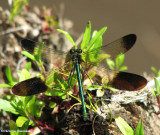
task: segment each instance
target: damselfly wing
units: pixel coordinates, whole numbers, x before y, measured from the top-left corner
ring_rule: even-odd
[[[131,73],[123,72],[118,72],[117,74],[116,72],[112,80],[110,80],[109,85],[117,89],[124,90],[134,91],[135,90],[139,90],[146,86],[147,82],[147,80],[143,77],[142,76]],[[45,80],[43,80],[37,77],[36,77],[20,82],[13,87],[12,90],[13,93],[19,96],[28,96],[40,93],[45,91],[49,89],[48,88],[45,84]],[[131,48],[132,48],[136,41],[136,35],[134,34],[130,34],[128,35],[123,37],[107,45],[102,46],[101,49],[106,53],[110,55],[112,57],[110,58],[115,58],[117,55],[122,54],[126,52]],[[75,48],[74,51],[70,51],[70,56],[72,57],[68,59],[72,61],[72,64],[75,64],[74,60],[77,59],[78,59],[80,64],[82,60],[84,63],[84,61],[88,62],[90,61],[85,60],[80,56],[84,54],[94,53],[101,48],[97,48],[97,49],[92,50],[92,49],[88,51],[88,49],[86,52],[80,49],[76,50]],[[39,43],[37,43],[31,40],[27,39],[23,39],[21,42],[23,49],[27,51],[32,54],[34,54],[36,48],[37,49],[39,47]],[[45,53],[47,49],[49,48],[44,46],[42,50],[44,51]],[[56,58],[53,59],[58,59],[58,54]],[[73,60],[73,56],[75,57]]]

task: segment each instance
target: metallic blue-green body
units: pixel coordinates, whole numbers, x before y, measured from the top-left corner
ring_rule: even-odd
[[[80,53],[81,55],[82,51],[81,49],[72,49],[71,48],[70,53],[72,57],[72,63],[73,61],[72,65],[73,63],[73,69],[76,69],[77,74],[77,78],[79,87],[79,93],[80,91],[82,105],[83,117],[84,119],[87,118],[87,113],[85,103],[83,92],[82,82],[81,77],[80,65],[83,60],[82,59]]]
[[[81,78],[80,70],[80,66],[78,62],[76,62],[76,66],[77,76],[79,86],[79,90],[81,97],[82,104],[83,116],[85,119],[87,117],[87,113],[85,103],[83,92],[83,90]]]

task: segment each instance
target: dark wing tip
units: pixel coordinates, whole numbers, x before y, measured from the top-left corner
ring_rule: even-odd
[[[147,85],[147,80],[143,77],[139,75],[131,73],[123,72],[118,72],[120,73],[116,73],[113,79],[109,84],[110,85],[115,88],[117,89],[130,91],[134,91],[139,90],[143,88]]]
[[[21,84],[21,83],[17,83],[17,84],[13,86],[11,90],[13,94],[20,96],[26,96],[27,94],[27,92],[24,86],[22,85]],[[23,84],[24,83],[22,83],[22,84]],[[23,88],[23,89],[22,90],[22,88]]]
[[[135,34],[130,34],[128,35],[123,37],[123,42],[126,49],[129,50],[135,43],[137,38]]]
[[[22,39],[21,42],[22,47],[27,51],[31,53],[35,52],[34,51],[34,47],[35,49],[36,43],[34,41],[27,39]]]
[[[23,96],[29,96],[41,93],[41,92],[45,92],[48,88],[45,84],[45,82],[39,78],[35,77],[27,80],[23,80],[25,81],[20,82],[13,86],[12,90],[11,88],[12,93],[16,94],[14,95]]]
[[[35,42],[31,40],[27,39],[25,39],[25,38],[21,40],[21,42],[22,46],[26,46],[30,44],[35,44]]]

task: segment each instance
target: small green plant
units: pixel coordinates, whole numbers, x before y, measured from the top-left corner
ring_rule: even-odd
[[[43,133],[43,129],[50,129],[54,130],[54,128],[47,126],[49,125],[44,125],[39,120],[37,123],[37,119],[41,117],[41,114],[42,110],[46,105],[39,97],[35,95],[33,96],[28,96],[24,97],[20,96],[15,96],[14,94],[10,93],[12,95],[4,95],[3,99],[0,99],[0,104],[2,104],[0,107],[2,110],[13,114],[17,116],[17,117],[16,121],[11,120],[9,121],[10,129],[13,130],[27,130],[29,125],[30,126],[38,126]],[[57,69],[53,69],[47,77],[45,75],[45,70],[43,66],[42,55],[43,47],[44,43],[41,43],[39,47],[34,50],[34,55],[27,52],[28,51],[23,51],[22,54],[26,56],[32,60],[37,62],[41,72],[35,76],[42,78],[41,79],[45,80],[45,84],[48,88],[46,92],[45,91],[45,96],[55,97],[56,96],[61,97],[62,101],[66,99],[68,95],[78,101],[79,102],[74,105],[81,105],[81,100],[80,98],[73,95],[73,91],[74,91],[76,87],[72,88],[72,86],[76,86],[76,74],[72,76],[73,78],[71,84],[70,82],[71,87],[68,87],[68,76],[65,71],[63,72],[64,69],[60,71],[57,72]],[[81,49],[86,51],[83,52],[88,52],[91,50],[95,50],[93,49],[98,48],[95,52],[90,54],[84,53],[82,59],[83,57],[84,62],[99,64],[104,58],[108,57],[108,55],[106,54],[99,54],[100,49],[102,44],[102,36],[106,29],[106,27],[105,27],[98,31],[93,32],[92,38],[91,35],[91,23],[89,22],[87,26],[85,31],[83,40],[81,45]],[[13,76],[12,78],[11,72],[9,67],[6,68],[6,75],[9,82],[8,84],[0,84],[0,87],[5,87],[12,88],[16,83],[32,78],[29,72],[29,71],[31,67],[31,63],[29,62],[25,67],[25,68],[18,72],[19,77],[19,81],[17,81]],[[99,101],[95,103],[93,102],[92,97],[88,92],[87,93],[89,97],[89,104],[86,103],[86,107],[91,110],[95,112],[97,111],[97,105],[96,105]],[[72,45],[76,47],[74,41],[70,35],[66,32],[62,30],[57,30],[59,31],[66,35],[66,36],[72,44]],[[48,106],[54,110],[60,105],[55,102],[50,102]],[[69,110],[73,107],[71,106]]]
[[[160,97],[160,79],[154,78],[155,85],[155,89],[152,88],[151,90],[154,96],[159,97]]]
[[[49,30],[49,28],[53,27],[57,27],[58,26],[58,22],[56,17],[51,15],[51,9],[49,9],[45,7],[43,7],[43,16],[47,24],[46,25],[45,30],[47,33],[47,28]],[[50,31],[48,31],[48,32],[49,32]]]
[[[128,69],[127,66],[123,65],[122,65],[124,61],[125,55],[123,54],[121,54],[117,56],[115,60],[107,59],[106,61],[110,69],[114,70],[116,72],[120,71],[124,71]]]
[[[127,123],[124,119],[119,116],[116,116],[115,119],[116,123],[120,130],[123,134],[124,135],[144,135],[143,129],[143,125],[142,120],[140,120],[137,126],[135,133],[134,132],[134,131]]]
[[[160,114],[160,79],[156,78],[154,78],[155,85],[155,89],[153,88],[151,88],[151,91],[153,95],[157,98],[157,102],[159,107],[159,112],[156,114]]]
[[[156,75],[157,77],[160,76],[160,70],[159,70],[152,66],[151,69]]]
[[[151,91],[153,95],[157,98],[157,102],[159,107],[159,112],[156,114],[160,114],[160,79],[157,78],[160,77],[160,70],[159,70],[152,66],[151,69],[155,74],[157,76],[154,78],[155,88],[156,89],[152,88],[151,87]]]
[[[37,97],[36,96],[20,97],[12,94],[10,95],[12,96],[4,94],[3,99],[0,99],[0,105],[1,103],[0,109],[7,112],[8,112],[18,116],[17,117],[16,121],[10,120],[9,119],[10,130],[20,131],[21,130],[27,130],[28,128],[28,126],[33,126],[36,122],[34,118],[38,118],[41,116],[41,112],[44,106],[45,106],[43,102],[37,99]],[[12,77],[9,66],[6,69],[6,75],[9,82],[8,84],[0,84],[0,87],[7,87],[11,88],[17,81],[16,79]],[[20,81],[31,78],[30,77],[29,70],[31,66],[31,63],[28,63],[25,67],[25,68],[20,71],[22,72],[19,72],[19,77]],[[17,134],[18,135],[18,132]],[[20,132],[19,134],[20,135]]]
[[[29,2],[29,0],[14,0],[12,6],[13,6],[11,12],[9,19],[9,21],[12,21],[15,16],[20,13],[25,6],[28,6]]]

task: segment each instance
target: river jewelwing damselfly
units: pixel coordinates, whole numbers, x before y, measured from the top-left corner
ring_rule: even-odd
[[[95,54],[100,51],[101,47],[97,47],[99,48],[90,49],[86,51],[85,50],[74,48],[76,49],[71,49],[67,55],[67,60],[66,65],[70,60],[72,64],[72,74],[74,69],[75,70],[76,70],[79,89],[82,104],[83,116],[85,118],[87,117],[87,113],[85,103],[83,92],[83,89],[81,75],[81,70],[82,63],[84,63],[83,68],[83,69],[87,71],[89,66],[88,65],[89,62],[93,64],[90,65],[94,66],[94,61],[89,59],[91,59],[94,54],[94,60],[98,59]],[[125,72],[117,72],[112,79],[113,80],[110,80],[108,84],[117,89],[123,90],[127,90],[132,91],[139,90],[146,86],[147,82],[147,80],[143,77],[139,75],[134,74]],[[46,84],[46,80],[39,77],[35,77],[18,83],[12,88],[12,92],[16,95],[21,96],[29,96],[43,92],[44,92],[50,89]],[[125,53],[127,51],[135,44],[136,40],[136,35],[134,34],[130,34],[128,35],[123,37],[107,45],[103,46],[102,47],[103,51],[111,56],[111,58],[115,58],[117,55]],[[35,55],[35,49],[36,51],[39,46],[39,44],[31,40],[25,39],[24,38],[21,42],[23,48],[30,53]],[[42,52],[45,52],[45,46],[42,48]],[[68,76],[72,77],[71,74],[67,73],[69,74]],[[53,58],[58,60],[58,57]]]

